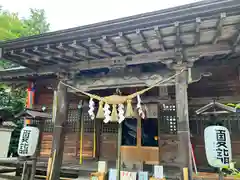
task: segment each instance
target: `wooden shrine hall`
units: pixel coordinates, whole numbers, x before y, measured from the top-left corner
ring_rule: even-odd
[[[16,88],[33,83],[34,87],[34,99],[32,106],[37,109],[45,108],[52,115],[52,119],[46,120],[41,146],[41,155],[39,159],[39,169],[41,164],[46,164],[48,157],[55,154],[52,179],[59,179],[60,171],[58,167],[62,166],[62,170],[66,170],[67,166],[71,169],[92,171],[96,166],[97,161],[104,160],[114,164],[120,158],[119,167],[129,169],[143,169],[155,164],[160,164],[166,167],[170,166],[179,167],[179,174],[185,166],[192,170],[191,148],[190,141],[195,155],[197,167],[204,170],[209,169],[206,159],[203,140],[203,131],[210,121],[208,116],[195,114],[195,110],[215,100],[222,103],[239,103],[240,99],[239,43],[240,39],[240,5],[239,0],[206,0],[186,5],[85,26],[2,42],[0,44],[0,57],[22,67],[0,71],[0,81],[11,85]],[[142,90],[148,87],[153,87],[141,95],[141,101],[146,117],[142,118],[136,111],[137,98],[132,99],[132,105],[135,115],[131,117],[126,117],[121,123],[115,122],[104,123],[102,119],[90,117],[88,113],[89,109],[89,93],[102,97],[114,95],[126,96]],[[240,142],[239,138],[240,128],[240,119],[237,114],[224,114],[220,119],[231,132],[234,162],[240,162]],[[101,104],[94,100],[96,113]],[[124,105],[127,110],[127,102],[124,100]],[[39,122],[31,121],[31,125]],[[111,107],[112,112],[115,107]]]

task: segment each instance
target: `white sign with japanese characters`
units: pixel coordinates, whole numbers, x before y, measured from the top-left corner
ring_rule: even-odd
[[[18,155],[24,157],[30,156],[34,155],[35,152],[38,144],[39,134],[39,129],[37,127],[25,126],[21,131],[19,142],[18,149]]]
[[[207,160],[209,164],[210,165],[214,167],[220,168],[230,164],[232,160],[232,152],[231,145],[230,134],[227,128],[223,126],[210,126],[206,128],[205,128],[204,132],[205,148],[205,149]]]

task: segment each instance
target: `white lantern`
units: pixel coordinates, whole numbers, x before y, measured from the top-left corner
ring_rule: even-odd
[[[39,129],[37,127],[25,126],[21,131],[19,142],[18,149],[18,155],[23,157],[32,156],[33,156],[36,150],[38,144],[39,134]]]
[[[210,165],[217,168],[221,168],[230,164],[232,160],[232,152],[231,145],[230,134],[227,128],[223,126],[210,126],[206,128],[205,128],[204,132],[205,148],[207,160],[209,164]]]

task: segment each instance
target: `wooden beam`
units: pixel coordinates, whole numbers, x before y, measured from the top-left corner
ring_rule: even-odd
[[[100,160],[101,146],[101,135],[102,121],[98,119],[93,120],[95,121],[94,126],[95,126],[96,140],[95,139],[96,143],[96,148],[95,157],[97,161]]]
[[[214,55],[223,54],[229,53],[231,50],[231,46],[227,43],[221,43],[223,44],[219,44],[213,45],[212,44],[206,45],[202,45],[191,47],[187,47],[185,48],[186,54],[190,57],[212,56]],[[163,52],[162,51],[158,51],[149,53],[145,53],[133,55],[130,60],[126,61],[126,65],[130,65],[143,64],[151,63],[164,62],[167,58],[167,60],[176,58],[175,57],[175,53],[173,49],[172,50],[168,50]],[[80,71],[83,70],[87,70],[101,68],[105,68],[109,67],[115,63],[113,62],[119,60],[123,60],[130,57],[128,56],[121,56],[123,57],[109,58],[105,58],[100,61],[97,59],[89,61],[79,62],[68,66],[69,69],[76,70],[76,69]],[[40,67],[39,72],[43,72],[51,70],[52,71],[59,68],[58,66],[50,66],[48,67],[41,68]]]
[[[221,12],[220,17],[217,23],[217,27],[215,36],[213,38],[212,42],[213,44],[217,44],[217,43],[219,39],[220,36],[221,38],[222,32],[222,27],[224,23],[224,21],[226,17],[226,13],[222,13]]]
[[[187,91],[188,71],[184,71],[184,72],[178,75],[177,74],[175,87],[176,89],[176,97],[177,117],[177,126],[179,143],[178,148],[178,156],[181,166],[181,170],[184,168],[188,168],[190,177],[192,177],[192,165],[191,156],[190,135],[189,119],[188,108],[188,96]],[[182,67],[177,67],[175,72],[179,73],[179,69],[182,69]]]
[[[116,166],[117,172],[117,176],[116,180],[120,180],[121,178],[121,172],[120,174],[121,170],[122,163],[121,160],[121,153],[122,137],[122,123],[119,123],[118,126],[118,132],[117,147],[117,157]]]
[[[68,117],[68,102],[67,91],[67,87],[60,83],[59,82],[57,91],[55,94],[56,101],[55,105],[56,111],[55,116],[53,113],[53,120],[54,124],[53,135],[52,150],[52,154],[55,154],[52,163],[52,167],[51,171],[52,173],[49,180],[55,180],[60,178],[60,174],[62,163],[65,135],[65,128],[64,126],[66,121]]]

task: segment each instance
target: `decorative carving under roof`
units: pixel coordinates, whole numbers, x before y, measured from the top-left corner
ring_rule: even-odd
[[[141,87],[150,86],[154,84],[155,83],[174,75],[175,71],[174,70],[164,69],[165,70],[160,70],[152,72],[145,72],[145,73],[140,71],[136,73],[136,71],[133,72],[135,73],[130,72],[126,72],[120,76],[119,74],[110,73],[106,74],[103,75],[102,73],[96,74],[92,76],[81,76],[75,79],[76,80],[70,80],[66,83],[71,84],[80,89],[84,91],[96,90],[112,88],[134,87]],[[191,83],[199,81],[204,74],[204,70],[195,68],[190,68],[189,71],[189,78],[188,76],[189,82],[187,83]],[[174,85],[175,83],[175,79],[173,79],[164,84],[161,84],[161,86],[165,86]]]

